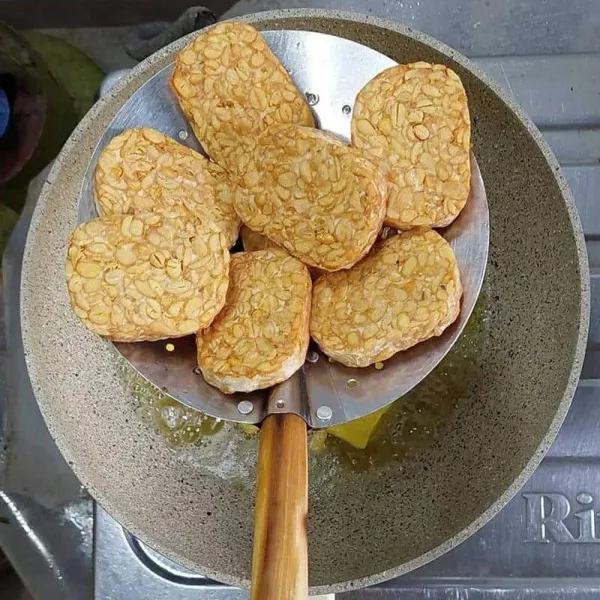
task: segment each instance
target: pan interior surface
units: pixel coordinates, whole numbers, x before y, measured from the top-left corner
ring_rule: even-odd
[[[407,572],[442,554],[474,532],[504,505],[536,467],[564,418],[576,385],[584,350],[589,306],[588,274],[582,237],[573,203],[552,154],[528,119],[462,57],[428,37],[392,23],[354,15],[304,10],[266,13],[245,17],[259,28],[312,30],[340,36],[365,44],[399,62],[425,61],[446,63],[459,74],[467,91],[473,123],[474,148],[486,187],[490,212],[491,242],[482,310],[484,331],[468,374],[468,385],[448,401],[450,409],[432,439],[410,455],[357,469],[327,450],[311,458],[309,569],[313,593],[364,586]],[[256,442],[226,426],[210,441],[190,447],[172,447],[140,417],[138,407],[147,392],[112,346],[85,330],[70,311],[64,278],[64,260],[68,235],[78,221],[78,200],[84,175],[99,140],[125,100],[151,76],[169,64],[189,39],[183,39],[145,61],[83,120],[58,159],[34,213],[25,255],[21,296],[24,343],[31,382],[49,429],[84,485],[113,516],[151,547],[186,566],[228,583],[247,587],[250,570]],[[411,393],[420,394],[432,376]]]
[[[460,215],[443,233],[454,250],[461,274],[463,293],[460,315],[454,324],[442,335],[398,354],[385,362],[385,373],[372,367],[356,370],[330,361],[316,348],[304,366],[302,379],[306,401],[302,416],[312,428],[330,427],[365,416],[385,407],[408,392],[431,372],[451,349],[463,330],[475,306],[485,274],[489,242],[489,217],[484,185],[476,159],[472,156],[472,178],[469,200]],[[353,41],[317,32],[279,30],[263,32],[264,38],[310,103],[317,123],[322,128],[349,142],[352,109],[357,94],[373,77],[397,63],[385,55]],[[204,381],[197,368],[195,344],[191,339],[173,341],[170,352],[165,351],[165,342],[117,343],[116,348],[142,376],[175,399],[210,416],[236,422],[260,423],[267,414],[266,393],[226,395]],[[101,153],[112,138],[128,128],[150,126],[196,150],[200,149],[169,85],[174,68],[172,63],[158,72],[131,95],[117,113],[97,145],[84,177],[79,204],[79,215],[82,222],[97,215],[93,189],[94,172]],[[318,419],[317,410],[323,407],[331,409],[327,420]],[[237,408],[240,401],[252,403],[252,410],[241,413]],[[351,389],[346,383],[352,379],[357,385]]]

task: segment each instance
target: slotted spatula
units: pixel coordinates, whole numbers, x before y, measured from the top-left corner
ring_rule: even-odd
[[[293,600],[307,598],[308,582],[306,523],[308,507],[307,427],[322,428],[341,424],[372,413],[404,395],[428,375],[450,350],[471,315],[481,288],[486,268],[489,240],[489,216],[484,186],[476,160],[472,155],[471,193],[466,207],[456,221],[442,233],[455,250],[464,290],[460,317],[444,334],[398,354],[386,362],[384,369],[353,369],[331,362],[316,350],[310,350],[303,369],[286,382],[267,393],[225,395],[205,383],[196,366],[195,340],[187,338],[174,342],[174,352],[166,352],[164,343],[115,344],[117,348],[140,374],[174,398],[213,417],[243,423],[262,424],[260,436],[251,596],[253,600]],[[313,32],[297,31],[267,31],[262,33],[273,51],[285,66],[313,109],[319,126],[349,140],[352,109],[357,92],[374,76],[396,63],[387,57],[367,47],[345,39]],[[169,87],[172,64],[153,76],[125,102],[100,140],[84,178],[79,208],[80,221],[97,216],[93,194],[93,173],[100,152],[113,137],[126,128],[147,126],[155,128],[193,148],[200,148]]]

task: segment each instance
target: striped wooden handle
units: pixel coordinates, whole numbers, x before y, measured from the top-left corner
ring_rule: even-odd
[[[274,414],[267,417],[262,424],[260,436],[255,517],[255,534],[253,552],[251,600],[306,600],[308,596],[307,526],[308,499],[307,427],[303,419],[293,414]]]

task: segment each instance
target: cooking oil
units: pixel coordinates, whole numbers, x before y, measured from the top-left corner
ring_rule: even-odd
[[[456,406],[467,393],[477,369],[477,358],[484,339],[484,308],[487,300],[482,295],[464,331],[446,357],[423,382],[383,411],[376,421],[366,416],[363,426],[360,421],[337,427],[336,436],[324,434],[322,430],[309,432],[309,450],[317,460],[327,455],[343,468],[360,471],[409,458],[434,440],[440,431],[449,421]],[[204,448],[211,443],[239,446],[236,455],[251,454],[255,457],[258,427],[250,425],[237,425],[209,417],[178,402],[139,376],[124,359],[121,363],[121,373],[137,403],[137,413],[174,450],[189,450],[186,460],[192,457],[194,447],[202,453],[197,462],[207,466]],[[348,379],[348,388],[357,385],[356,379]],[[219,452],[210,452],[212,459],[219,461]],[[383,362],[375,367],[385,373]],[[353,445],[346,440],[355,441]]]
[[[365,448],[360,449],[338,437],[328,436],[319,448],[321,454],[329,452],[338,457],[341,463],[354,470],[361,471],[393,461],[400,461],[411,457],[434,440],[440,431],[450,420],[453,412],[460,401],[468,392],[478,367],[477,358],[484,339],[485,322],[484,318],[485,296],[481,296],[463,332],[450,351],[429,376],[411,391],[392,404],[380,419]],[[365,421],[365,427],[369,427],[369,423]]]

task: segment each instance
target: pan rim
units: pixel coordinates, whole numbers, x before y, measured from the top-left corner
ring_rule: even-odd
[[[234,20],[252,23],[258,21],[294,18],[329,20],[343,20],[382,28],[425,44],[446,55],[468,70],[499,98],[519,120],[538,147],[549,165],[565,203],[577,252],[580,286],[580,314],[577,340],[573,350],[573,363],[556,413],[536,450],[504,493],[479,516],[453,536],[425,553],[398,566],[373,575],[343,582],[311,587],[310,594],[334,593],[371,585],[399,576],[424,565],[445,553],[472,535],[500,511],[521,488],[537,467],[552,443],[566,415],[577,386],[583,363],[589,324],[590,291],[589,268],[583,233],[575,203],[556,158],[532,121],[516,103],[498,84],[483,73],[466,57],[428,35],[389,20],[346,11],[334,11],[319,9],[292,9],[280,11],[268,11],[246,15]],[[93,122],[120,95],[131,86],[139,86],[158,70],[172,54],[196,36],[195,32],[167,46],[138,65],[91,109],[72,134],[61,152],[62,157],[72,151]],[[59,158],[51,169],[40,195],[27,237],[21,281],[21,322],[25,347],[30,349],[35,346],[34,335],[26,325],[26,307],[31,303],[25,293],[25,283],[31,270],[33,260],[31,232],[39,227],[43,208],[48,200],[53,181],[62,170],[69,167]],[[93,497],[131,533],[145,542],[153,537],[144,527],[139,528],[120,513],[95,485],[86,480],[85,474],[71,455],[69,445],[62,439],[43,401],[37,401],[52,437],[66,459],[73,462],[73,469]],[[249,580],[202,568],[201,573],[230,585],[248,587]],[[43,397],[36,366],[27,350],[25,356],[27,367],[36,398]],[[198,565],[152,541],[147,545],[187,567],[198,570]]]

